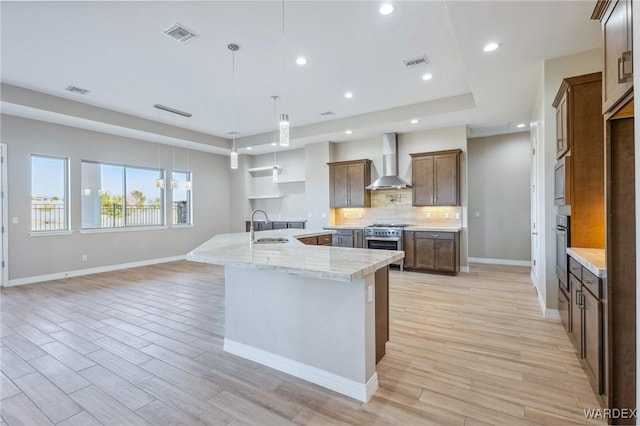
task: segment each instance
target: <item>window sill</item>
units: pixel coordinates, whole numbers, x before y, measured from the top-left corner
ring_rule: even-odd
[[[90,229],[81,229],[80,232],[82,234],[109,233],[146,231],[163,230],[169,229],[164,225],[160,226],[156,226],[134,227],[100,228]]]
[[[32,237],[37,237],[56,236],[61,236],[72,235],[73,231],[71,230],[62,230],[58,231],[31,231],[29,235]]]
[[[191,224],[176,224],[172,225],[172,228],[176,229],[187,228],[191,228],[195,225]]]

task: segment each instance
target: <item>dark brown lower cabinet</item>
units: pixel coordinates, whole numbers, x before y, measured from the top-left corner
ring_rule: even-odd
[[[578,355],[581,359],[583,355],[582,336],[582,323],[583,325],[582,317],[581,300],[583,292],[582,291],[582,285],[580,281],[570,273],[569,275],[569,280],[571,292],[571,299],[570,297],[571,307],[570,311],[571,319],[571,326],[569,335],[577,351]]]
[[[598,394],[602,393],[603,353],[602,316],[602,302],[597,298],[588,290],[584,288],[582,294],[583,318],[583,327],[584,333],[583,338],[584,364],[594,391]]]
[[[408,269],[412,269],[424,271],[456,274],[460,271],[459,252],[459,232],[438,232],[416,231],[405,231],[403,240],[405,255],[404,267]]]
[[[589,270],[582,266],[576,267],[579,263],[570,256],[568,261],[572,267],[569,276],[569,282],[571,293],[569,312],[571,317],[570,322],[569,335],[576,348],[577,354],[580,359],[594,392],[598,395],[604,393],[604,383],[605,367],[603,301],[600,297],[604,287],[603,280],[592,274]]]
[[[323,235],[304,237],[296,237],[299,241],[306,245],[313,245],[332,246],[332,234],[323,234]]]
[[[257,231],[277,229],[286,229],[290,228],[301,229],[305,229],[306,222],[298,222],[276,221],[270,221],[268,224],[264,221],[254,221],[254,230]],[[250,228],[250,221],[246,221],[245,226],[246,232],[249,232]]]
[[[570,313],[570,296],[562,287],[558,287],[558,310],[560,315],[561,321],[567,333],[570,333],[571,328]]]

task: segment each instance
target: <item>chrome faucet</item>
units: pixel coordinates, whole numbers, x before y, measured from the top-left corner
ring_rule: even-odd
[[[254,236],[255,232],[254,227],[254,217],[255,213],[260,212],[265,216],[265,220],[268,224],[270,221],[267,214],[264,210],[258,209],[256,209],[252,211],[250,221],[250,243],[254,242]]]

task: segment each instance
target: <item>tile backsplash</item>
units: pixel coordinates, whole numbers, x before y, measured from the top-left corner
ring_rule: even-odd
[[[462,210],[461,206],[431,207],[412,207],[412,189],[399,189],[395,190],[371,191],[371,208],[349,208],[333,209],[334,225],[343,225],[364,226],[376,223],[399,223],[414,224],[418,226],[462,227]]]

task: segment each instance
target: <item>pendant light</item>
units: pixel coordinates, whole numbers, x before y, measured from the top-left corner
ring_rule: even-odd
[[[272,178],[274,183],[278,181],[278,176],[277,153],[277,138],[276,131],[274,128],[274,143],[273,141],[274,149],[274,162],[272,170]],[[279,97],[280,96],[275,95],[271,96],[273,100],[273,111],[274,121],[277,116],[276,109],[276,102]]]
[[[159,144],[156,146],[157,150],[157,156],[158,164],[159,176],[160,177],[156,178],[155,183],[156,187],[160,189],[164,189],[165,187],[164,172],[160,167],[160,161]]]
[[[288,114],[284,113],[280,115],[279,130],[280,134],[279,141],[280,146],[287,147],[289,146],[289,126],[290,128],[289,118]],[[285,25],[284,4],[284,0],[282,0],[282,71],[283,93],[284,95],[284,85],[286,80],[285,71]]]
[[[171,178],[170,185],[171,189],[173,189],[177,188],[178,184],[178,182],[175,178],[176,171],[175,166],[175,146],[173,146],[173,166],[171,175],[172,179]]]
[[[236,139],[235,123],[236,125],[235,108],[235,52],[239,50],[239,46],[235,44],[231,43],[227,47],[232,53],[232,109],[233,121],[232,128],[233,126],[232,136],[233,140],[232,145],[230,156],[230,165],[231,169],[238,169],[238,155],[235,138]]]

